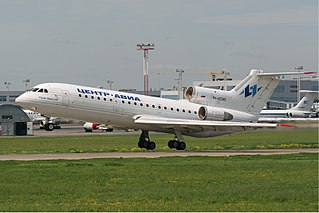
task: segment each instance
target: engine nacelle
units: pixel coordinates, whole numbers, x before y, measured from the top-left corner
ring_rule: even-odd
[[[83,125],[85,132],[92,132],[92,130],[98,129],[99,125],[100,124],[95,123],[87,122]]]
[[[290,110],[292,111],[288,111],[286,114],[286,117],[291,118],[303,118],[310,117],[308,116],[312,113],[308,113],[296,111]]]
[[[188,87],[185,92],[185,98],[188,100],[193,100],[198,98],[202,98],[201,99],[210,97],[213,93],[214,91],[213,89],[200,87],[196,86],[190,86],[192,87]]]
[[[201,106],[198,111],[198,115],[201,120],[221,121],[228,121],[233,119],[233,115],[230,113],[226,112],[223,110],[218,108],[206,106]]]

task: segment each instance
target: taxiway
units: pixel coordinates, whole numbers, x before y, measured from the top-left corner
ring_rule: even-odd
[[[182,152],[117,152],[95,153],[70,153],[48,154],[18,154],[0,155],[0,161],[13,160],[25,161],[38,160],[76,160],[85,159],[108,158],[148,158],[171,157],[178,157],[201,156],[207,156],[211,157],[224,156],[229,156],[252,155],[275,155],[284,154],[307,153],[319,153],[319,149],[268,149],[266,150],[232,150],[210,151]]]

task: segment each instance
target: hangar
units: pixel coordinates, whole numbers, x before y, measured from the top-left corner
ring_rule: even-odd
[[[32,127],[32,123],[26,113],[22,110],[20,106],[9,104],[2,104],[4,105],[0,105],[0,135],[32,135],[33,131]]]

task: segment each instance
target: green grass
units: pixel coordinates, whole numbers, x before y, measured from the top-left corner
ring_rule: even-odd
[[[172,157],[152,159],[99,159],[70,161],[66,160],[38,161],[0,161],[0,211],[281,211],[318,211],[318,154],[294,154],[292,155],[255,156],[213,157]]]
[[[42,153],[57,153],[102,152],[109,152],[146,151],[137,147],[137,143],[139,135],[110,135],[80,136],[58,137],[0,137],[0,154],[13,154]],[[262,149],[285,148],[318,148],[318,129],[294,129],[292,130],[278,131],[280,130],[269,131],[247,132],[211,138],[202,138],[184,137],[187,144],[186,151],[207,150],[240,149]],[[154,151],[170,151],[166,143],[174,137],[170,134],[151,134],[151,139],[157,143],[157,147]]]

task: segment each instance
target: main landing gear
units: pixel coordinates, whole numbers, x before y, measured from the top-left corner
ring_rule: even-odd
[[[181,141],[174,140],[170,140],[168,143],[168,147],[171,148],[176,148],[178,150],[183,150],[187,147],[186,146],[185,142]]]
[[[149,134],[149,132],[144,130],[143,130],[141,134],[139,139],[138,146],[140,148],[145,148],[148,150],[152,150],[156,148],[156,146],[155,142],[150,141]],[[184,143],[182,134],[178,131],[176,131],[175,134],[175,139],[168,142],[168,147],[172,149],[174,148],[178,150],[184,150],[186,147],[185,141]]]
[[[147,150],[151,150],[155,149],[156,145],[154,142],[150,141],[149,136],[149,135],[148,131],[145,131],[143,130],[139,139],[138,146],[140,148],[146,148]]]

